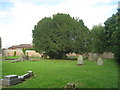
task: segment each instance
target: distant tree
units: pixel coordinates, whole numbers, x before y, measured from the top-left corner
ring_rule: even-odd
[[[14,51],[14,57],[16,57],[16,51]]]
[[[26,55],[26,49],[22,49],[23,54]],[[16,54],[16,52],[13,53]]]
[[[2,48],[2,43],[1,38],[0,36],[0,53],[2,53],[1,46]]]
[[[0,39],[0,50],[2,46],[1,36]]]
[[[102,53],[106,51],[106,46],[107,48],[106,43],[107,43],[105,31],[104,27],[101,25],[97,25],[93,26],[93,27],[91,31],[91,52],[98,53]]]
[[[112,15],[112,17],[108,18],[105,22],[105,29],[107,37],[108,43],[107,41],[107,46],[109,46],[108,51],[110,51],[114,53],[115,57],[116,60],[118,60],[116,61],[120,63],[120,13],[116,12],[118,13]]]
[[[78,19],[76,19],[69,16],[71,15],[66,14],[62,14],[58,13],[58,14],[53,15],[52,19],[51,17],[46,17],[44,18],[35,25],[33,32],[33,42],[35,50],[46,55],[50,56],[50,58],[63,58],[66,54],[71,52],[82,53],[88,50],[86,49],[87,45],[87,39],[89,38],[86,38],[87,34],[89,34],[89,30],[88,29],[84,24],[82,20]]]
[[[108,43],[107,41],[107,47],[108,45],[107,50],[108,51],[110,52],[112,50],[112,46],[111,43],[112,45],[111,41],[111,37],[113,33],[113,32],[118,30],[118,25],[117,21],[118,23],[118,18],[117,14],[113,14],[112,17],[109,18],[104,22],[105,26],[105,31],[107,39]]]
[[[120,63],[120,30],[116,31],[114,31],[111,37],[111,43],[112,47],[111,45],[112,49],[113,54],[114,52],[115,58],[116,60],[118,60],[116,61]]]

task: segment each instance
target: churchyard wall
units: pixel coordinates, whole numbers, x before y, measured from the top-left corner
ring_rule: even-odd
[[[22,52],[22,50],[12,49],[13,50],[9,49],[6,49],[8,50],[4,50],[7,56],[14,56],[14,52],[16,51],[16,56],[20,56]],[[40,56],[42,55],[38,53],[33,50],[26,50],[27,53],[28,51],[28,55],[31,56]]]

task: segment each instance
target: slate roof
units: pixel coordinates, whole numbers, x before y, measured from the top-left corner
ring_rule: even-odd
[[[18,45],[14,45],[8,48],[9,49],[18,49],[29,48],[33,48],[31,44],[22,44]]]

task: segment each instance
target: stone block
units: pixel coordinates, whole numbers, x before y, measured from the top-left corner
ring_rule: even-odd
[[[11,80],[7,79],[9,80],[6,79],[3,79],[2,81],[2,85],[5,86],[9,86],[17,84],[21,82],[21,79],[17,78]]]
[[[31,78],[33,76],[33,72],[32,71],[28,71],[28,72]]]
[[[18,76],[19,80],[20,78],[22,82],[23,81],[26,79],[22,76]]]
[[[18,75],[7,75],[3,77],[3,79],[10,80],[17,79],[18,77]]]
[[[98,58],[97,63],[97,65],[103,65],[103,61],[102,58]]]
[[[23,75],[24,79],[31,77],[30,76],[28,72],[27,74],[25,74]]]
[[[67,84],[64,88],[64,89],[69,90],[76,90],[76,88],[75,83],[67,83]]]
[[[83,65],[83,57],[80,55],[77,60],[78,65]]]

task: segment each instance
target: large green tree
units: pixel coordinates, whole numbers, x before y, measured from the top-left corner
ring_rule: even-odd
[[[46,17],[44,18],[35,25],[33,32],[33,42],[35,50],[41,53],[43,53],[49,56],[51,57],[49,58],[62,58],[68,53],[73,52],[80,53],[87,52],[87,50],[88,40],[87,42],[88,36],[86,39],[86,35],[90,34],[88,29],[84,24],[82,20],[78,19],[76,19],[69,16],[71,15],[66,14],[62,14],[58,13],[58,14],[53,15],[53,17]]]
[[[112,44],[111,39],[113,32],[117,31],[118,29],[118,15],[117,14],[113,14],[112,17],[109,18],[104,22],[105,26],[105,31],[108,43],[107,41],[107,51],[110,52],[111,52],[112,48]]]
[[[101,25],[94,25],[91,31],[91,52],[96,53],[102,53],[106,51],[106,45],[107,43],[105,31],[104,27]]]
[[[0,50],[2,46],[1,36],[0,39]]]
[[[105,22],[105,27],[108,43],[107,41],[107,46],[109,46],[108,51],[110,51],[114,53],[116,61],[117,60],[120,64],[120,13],[116,12],[118,13],[112,15],[112,17],[108,18]]]

